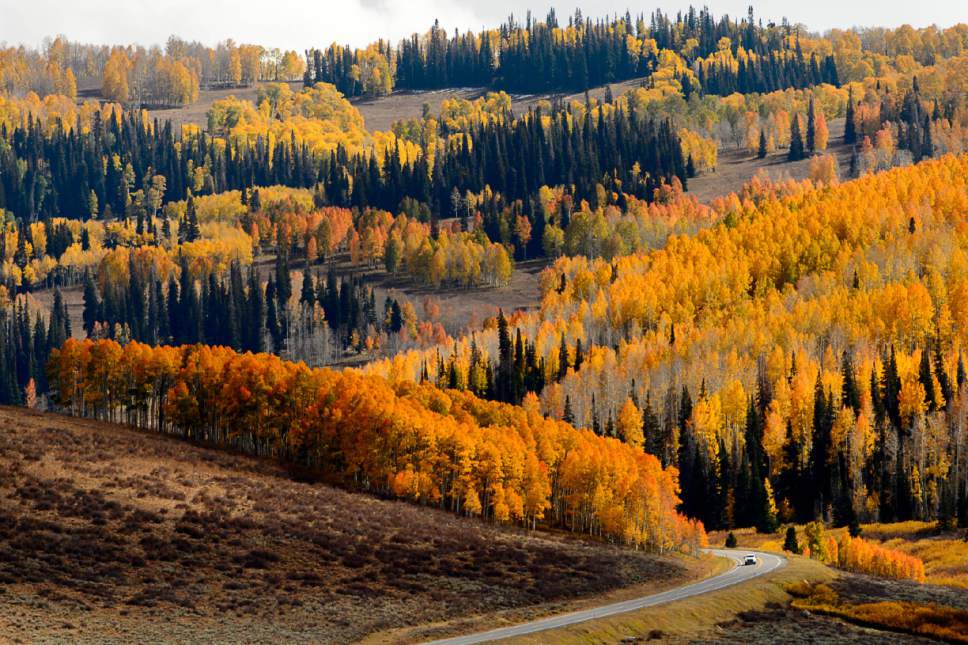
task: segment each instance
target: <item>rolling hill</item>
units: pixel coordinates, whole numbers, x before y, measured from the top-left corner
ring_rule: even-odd
[[[668,586],[699,574],[703,564],[679,558],[652,556],[611,546],[501,528],[406,503],[385,501],[307,481],[272,464],[111,425],[12,408],[0,408],[0,605],[0,634],[20,641],[121,642],[132,639],[159,641],[227,641],[350,642],[380,632],[502,611],[521,619],[558,609],[575,599],[633,585]]]

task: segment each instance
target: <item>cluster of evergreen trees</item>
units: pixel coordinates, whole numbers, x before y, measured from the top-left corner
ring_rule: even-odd
[[[764,56],[746,61],[740,59],[736,70],[726,65],[716,65],[708,68],[701,66],[697,72],[700,87],[704,93],[725,96],[738,92],[743,94],[752,93],[767,93],[790,88],[801,89],[824,83],[839,87],[839,78],[835,61],[831,54],[820,59],[813,53],[809,59],[805,58],[798,42],[794,55],[782,55],[772,51]],[[684,84],[684,92],[687,96],[694,89]]]
[[[478,348],[476,341],[472,339],[471,352],[467,368],[460,366],[453,355],[445,361],[438,351],[437,356],[437,387],[467,390],[481,398],[519,404],[527,392],[538,392],[545,386],[545,358],[539,357],[534,342],[522,338],[520,329],[515,330],[513,341],[508,320],[501,311],[497,323],[499,342],[497,361],[490,362]],[[429,380],[427,366],[423,365],[421,373],[421,381]],[[579,365],[582,360],[579,340]]]
[[[366,79],[362,78],[359,62],[360,52],[349,47],[332,44],[326,50],[312,49],[306,52],[306,70],[304,74],[304,82],[306,86],[312,86],[319,82],[329,83],[335,86],[340,93],[349,98],[367,95]],[[393,51],[390,45],[381,40],[370,47],[376,49],[375,55],[388,64]]]
[[[424,43],[416,34],[401,41],[396,51],[396,87],[403,89],[420,90],[450,87],[489,85],[493,82],[497,59],[490,39],[483,34],[478,38],[471,32],[460,33],[456,31],[451,39],[440,26],[436,20]]]
[[[164,176],[163,189],[154,205],[185,198],[189,188],[194,186],[197,171],[204,171],[203,187],[196,192],[207,194],[260,185],[314,186],[322,172],[320,160],[305,147],[292,140],[282,141],[271,147],[261,138],[252,145],[215,146],[212,137],[203,133],[183,137],[175,134],[170,122],[146,124],[137,111],[125,112],[122,118],[102,121],[96,112],[90,130],[82,130],[79,125],[69,130],[58,127],[48,130],[37,120],[10,129],[0,123],[0,208],[31,221],[55,216],[78,217],[134,215],[132,193],[151,190],[153,177]]]
[[[833,57],[806,60],[797,45],[795,56],[786,56],[791,26],[757,25],[751,10],[744,20],[717,19],[706,9],[691,8],[673,19],[656,10],[647,22],[643,15],[590,20],[579,11],[569,17],[567,25],[560,24],[553,8],[543,22],[533,20],[529,11],[523,25],[511,17],[495,31],[483,31],[479,34],[454,32],[451,38],[436,22],[424,39],[415,34],[402,41],[395,50],[382,41],[375,45],[387,62],[395,61],[395,87],[414,90],[469,86],[487,86],[517,92],[574,91],[649,75],[658,64],[652,48],[629,48],[628,39],[655,40],[658,48],[675,51],[690,61],[717,52],[721,38],[730,38],[733,54],[741,47],[758,56],[754,65],[742,64],[737,72],[722,66],[701,74],[701,87],[688,89],[724,95],[734,92],[764,92],[825,82],[836,83],[837,73]],[[334,45],[324,51],[314,49],[307,52],[306,85],[328,81],[352,97],[362,92],[358,72],[353,71],[354,52]],[[685,50],[690,41],[699,45]]]
[[[430,204],[430,213],[439,217],[462,216],[452,194],[479,193],[487,186],[506,201],[531,202],[540,186],[572,185],[575,202],[585,199],[597,207],[598,185],[604,183],[607,192],[629,193],[649,202],[655,189],[677,177],[686,188],[689,174],[688,160],[683,158],[680,141],[670,122],[641,117],[633,107],[628,112],[617,110],[605,117],[600,110],[596,119],[587,111],[584,119],[570,123],[565,111],[555,111],[549,127],[543,126],[540,110],[530,112],[525,118],[477,126],[452,149],[438,151],[431,174],[423,157],[402,165],[394,155],[388,155],[381,171],[374,158],[357,157],[343,167],[335,157],[321,183],[326,202],[345,207],[370,205],[393,211],[408,199]],[[533,251],[540,254],[541,231],[545,223],[530,206],[526,208],[538,246]]]
[[[318,187],[320,205],[377,207],[396,212],[405,200],[431,206],[429,211],[442,216],[455,215],[451,198],[452,190],[480,192],[486,185],[509,200],[529,200],[541,185],[575,185],[575,198],[595,200],[597,183],[621,183],[624,192],[649,200],[655,188],[677,176],[685,186],[688,175],[678,136],[669,123],[639,116],[634,109],[592,119],[590,115],[571,128],[564,111],[555,111],[549,129],[542,125],[539,112],[474,128],[457,147],[438,150],[432,174],[424,155],[405,163],[388,150],[382,169],[372,154],[349,155],[340,147],[330,155],[315,155],[291,138],[270,148],[262,138],[250,145],[231,143],[216,147],[208,135],[175,136],[169,123],[152,127],[133,114],[105,123],[96,117],[89,131],[54,129],[47,132],[35,121],[9,131],[0,128],[0,139],[10,144],[0,146],[0,208],[31,221],[59,215],[93,217],[130,216],[146,222],[165,201],[183,199],[200,169],[206,172],[201,194],[275,184],[298,187]],[[631,174],[636,163],[641,173]]]
[[[47,390],[45,370],[51,349],[59,348],[72,333],[70,321],[66,305],[59,290],[54,293],[53,305],[46,322],[39,312],[32,312],[24,300],[19,300],[9,307],[0,307],[0,404],[17,405],[25,403],[29,397],[41,394]]]
[[[279,253],[274,273],[264,284],[253,267],[244,275],[239,263],[233,263],[225,277],[212,273],[197,282],[183,258],[179,278],[172,277],[166,284],[156,278],[144,279],[132,264],[126,284],[100,289],[90,274],[84,277],[83,312],[84,328],[88,337],[107,337],[122,341],[133,340],[153,345],[166,344],[182,345],[200,343],[225,346],[241,351],[285,353],[291,335],[317,324],[327,324],[341,350],[349,347],[353,338],[362,338],[370,331],[399,332],[403,325],[402,310],[398,300],[389,297],[384,299],[383,317],[378,317],[375,291],[355,277],[340,278],[331,270],[325,280],[315,277],[308,267],[303,273],[298,309],[289,305],[293,290],[288,255]],[[316,304],[321,308],[325,322],[317,321],[314,310]]]
[[[936,149],[932,132],[942,120],[946,119],[950,122],[958,111],[964,109],[966,102],[964,97],[951,96],[943,100],[936,99],[926,107],[926,102],[921,93],[918,78],[915,76],[910,90],[906,92],[900,101],[887,90],[880,95],[880,103],[878,112],[881,127],[892,126],[896,128],[897,136],[896,146],[900,150],[908,150],[914,163],[936,156]],[[847,103],[845,118],[844,142],[854,146],[851,162],[850,176],[856,176],[859,164],[858,147],[864,136],[857,112],[858,104],[855,100],[851,89]]]

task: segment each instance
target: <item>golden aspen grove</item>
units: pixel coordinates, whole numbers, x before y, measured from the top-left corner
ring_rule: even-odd
[[[968,254],[968,26],[954,14],[940,24],[853,27],[810,6],[815,26],[776,16],[714,14],[711,8],[537,15],[511,0],[503,24],[468,6],[480,30],[465,30],[448,0],[406,9],[428,29],[412,34],[395,1],[288,12],[259,7],[259,24],[212,38],[203,5],[182,39],[170,17],[147,13],[139,32],[116,10],[117,35],[104,44],[75,40],[85,28],[32,44],[0,23],[0,469],[0,612],[0,637],[19,642],[429,642],[446,638],[703,642],[848,642],[924,637],[964,643],[968,613]],[[225,34],[256,9],[244,2],[224,19]]]

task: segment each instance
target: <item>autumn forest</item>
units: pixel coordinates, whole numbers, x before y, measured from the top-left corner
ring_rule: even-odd
[[[937,564],[927,544],[968,526],[968,25],[814,30],[808,26],[689,8],[679,12],[513,16],[496,27],[464,32],[438,23],[397,42],[377,38],[366,47],[322,43],[303,52],[225,41],[212,46],[171,36],[163,46],[86,44],[60,36],[39,47],[0,45],[0,404],[112,424],[273,468],[368,499],[387,500],[479,530],[557,536],[672,563],[696,577],[707,547],[735,542],[840,568],[840,582],[787,589],[792,603],[850,623],[910,634],[957,634],[968,606],[940,619],[941,599],[903,626],[892,609],[857,609],[854,574],[964,588],[968,572]],[[403,625],[398,618],[359,632],[332,632],[336,642]],[[915,538],[878,539],[890,527],[923,527]],[[477,613],[530,606],[537,600],[507,598]],[[591,592],[549,588],[543,601]],[[256,569],[281,565],[270,550]],[[389,128],[370,126],[392,108]],[[436,632],[413,632],[402,641],[433,638]],[[422,615],[406,625],[454,617]]]

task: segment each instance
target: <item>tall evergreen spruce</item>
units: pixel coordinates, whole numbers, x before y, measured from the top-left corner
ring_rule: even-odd
[[[804,145],[801,132],[798,115],[793,114],[791,118],[791,132],[790,145],[788,155],[788,161],[798,161],[804,158]]]
[[[853,93],[853,85],[849,89],[845,116],[844,139],[844,144],[852,145],[857,142],[856,125],[856,120]]]

